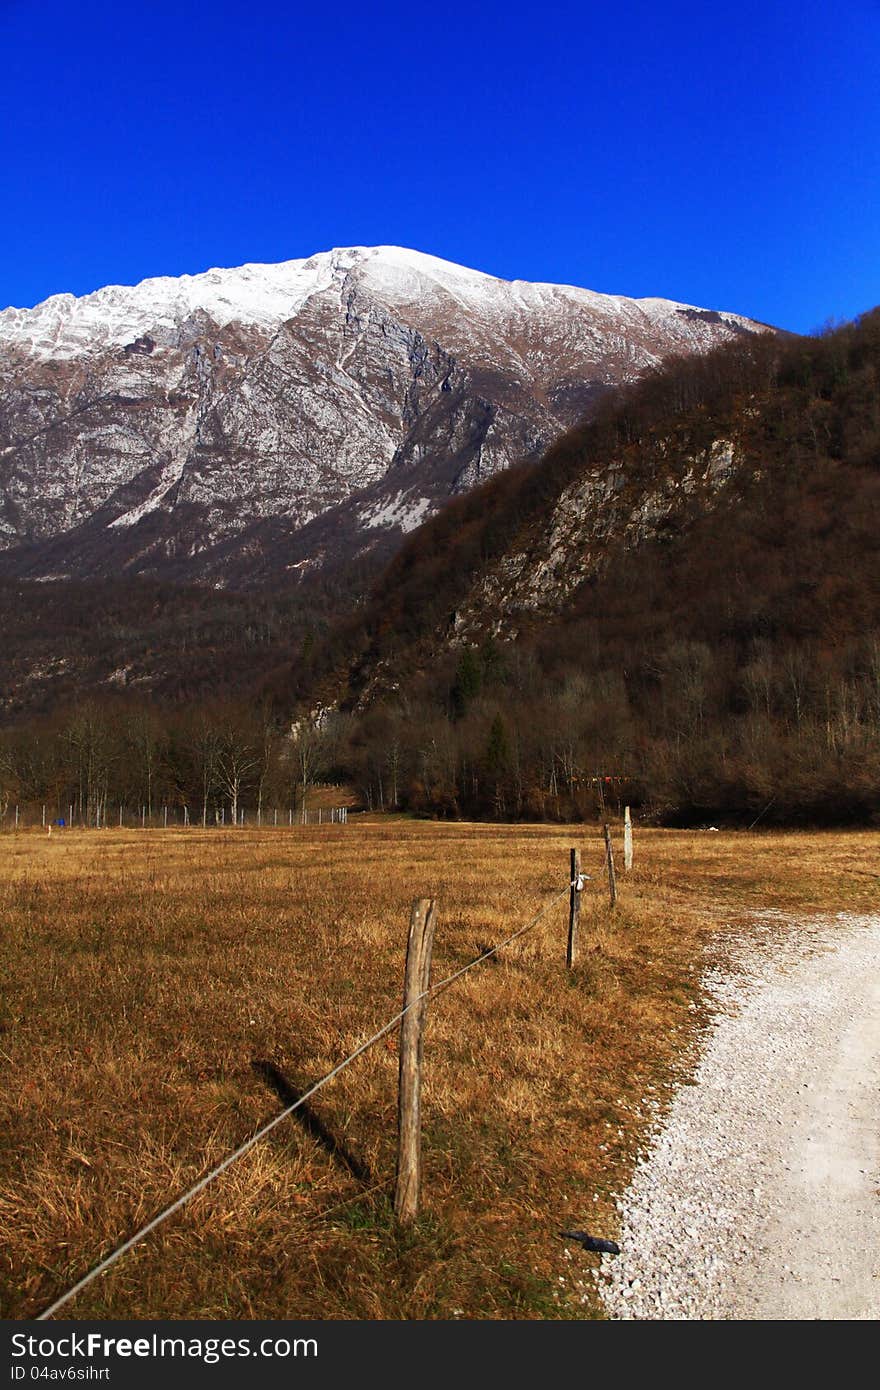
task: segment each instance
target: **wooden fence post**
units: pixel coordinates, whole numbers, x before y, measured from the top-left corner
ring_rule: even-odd
[[[616,878],[614,864],[613,848],[611,834],[609,826],[606,821],[604,828],[604,835],[606,850],[606,861],[608,873],[610,901],[611,906],[614,907],[617,899]]]
[[[631,872],[633,864],[633,840],[632,823],[630,807],[627,805],[624,811],[624,868],[626,872]]]
[[[573,847],[570,852],[570,901],[569,924],[566,963],[569,969],[573,968],[577,958],[579,927],[581,892],[581,868],[580,851]]]
[[[420,1115],[421,1073],[424,1024],[427,1000],[419,997],[428,989],[435,922],[435,900],[419,899],[414,902],[411,911],[405,971],[404,1002],[405,1013],[401,1021],[399,1056],[398,1155],[393,1212],[401,1224],[410,1224],[418,1214],[420,1190],[420,1166],[421,1148]]]

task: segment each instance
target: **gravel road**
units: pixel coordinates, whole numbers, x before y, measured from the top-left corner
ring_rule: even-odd
[[[603,1256],[597,1278],[608,1315],[617,1319],[874,1319],[880,1310],[880,917],[837,916],[798,922],[766,914],[755,934],[735,942],[724,967],[714,968],[707,980],[717,1008],[692,1084],[682,1086],[619,1205],[621,1213],[620,1257]]]

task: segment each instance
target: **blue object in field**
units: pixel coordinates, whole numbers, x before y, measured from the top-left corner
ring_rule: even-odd
[[[64,818],[61,818],[56,821],[56,825],[64,829],[66,823]]]

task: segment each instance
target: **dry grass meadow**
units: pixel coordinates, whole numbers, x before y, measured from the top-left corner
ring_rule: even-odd
[[[409,906],[415,895],[439,899],[434,978],[466,962],[528,919],[568,881],[568,845],[580,844],[587,873],[579,967],[565,971],[567,904],[563,899],[529,934],[430,1003],[425,1053],[423,1212],[414,1228],[400,1232],[389,1213],[395,1161],[396,1035],[386,1038],[316,1096],[304,1118],[292,1117],[79,1296],[60,1316],[79,1318],[542,1318],[599,1316],[584,1271],[597,1260],[558,1235],[569,1225],[613,1237],[614,1201],[640,1146],[651,1107],[686,1066],[703,1018],[698,975],[705,947],[758,910],[877,910],[879,834],[636,832],[637,860],[614,913],[607,906],[598,829],[457,825],[355,819],[348,826],[255,831],[25,831],[0,835],[0,1068],[0,1314],[30,1318],[283,1106],[276,1087],[303,1090],[399,1009]]]

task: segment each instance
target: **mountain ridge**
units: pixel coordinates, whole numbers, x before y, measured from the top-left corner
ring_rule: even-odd
[[[371,551],[390,553],[401,537],[455,494],[522,459],[537,458],[557,435],[588,414],[604,391],[642,374],[671,352],[703,352],[717,342],[768,330],[752,320],[657,299],[635,301],[571,287],[505,281],[403,248],[342,248],[274,266],[248,266],[101,290],[80,299],[58,295],[31,309],[0,313],[0,572],[12,577],[147,575],[189,583],[244,585],[255,568],[279,581]],[[338,536],[325,524],[316,550],[301,554],[304,529],[341,508]]]
[[[657,297],[634,297],[596,292],[567,283],[512,281],[407,248],[389,246],[337,248],[278,263],[251,261],[235,267],[215,267],[194,274],[148,277],[132,285],[108,285],[80,296],[67,292],[55,293],[31,307],[10,306],[0,311],[0,343],[14,344],[54,357],[74,354],[79,347],[134,346],[138,333],[157,327],[156,316],[176,307],[178,321],[203,311],[221,328],[232,322],[272,324],[293,316],[310,295],[327,288],[335,275],[343,276],[355,267],[372,267],[383,287],[403,304],[420,296],[431,282],[449,293],[468,294],[472,300],[489,286],[506,286],[520,295],[561,295],[591,307],[638,306],[645,314],[682,311],[718,315],[722,320],[746,325],[755,322],[731,311],[707,310],[688,303]],[[27,333],[28,325],[42,323],[55,334],[36,340]],[[78,325],[86,332],[65,338],[61,329]]]

